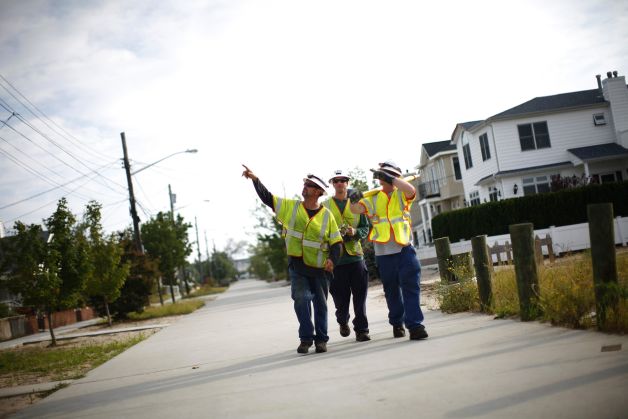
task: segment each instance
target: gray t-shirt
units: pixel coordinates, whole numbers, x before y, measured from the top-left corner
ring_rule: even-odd
[[[375,256],[381,256],[395,254],[400,253],[404,246],[402,246],[395,242],[393,238],[389,242],[385,243],[380,243],[374,242],[374,248]]]

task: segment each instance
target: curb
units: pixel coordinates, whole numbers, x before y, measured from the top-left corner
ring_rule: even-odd
[[[38,393],[50,391],[55,389],[60,386],[65,386],[71,384],[74,380],[65,380],[61,381],[42,383],[38,383],[34,384],[11,387],[0,389],[0,399],[5,398],[25,395]]]

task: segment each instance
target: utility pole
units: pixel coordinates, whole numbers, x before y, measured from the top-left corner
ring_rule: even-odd
[[[169,197],[171,213],[171,220],[173,228],[174,229],[176,225],[175,223],[174,214],[174,203],[176,200],[176,195],[173,195],[171,190],[171,186],[172,185],[168,184]],[[171,298],[173,303],[175,303],[174,288],[172,281],[170,281],[171,283],[169,284],[171,293]]]
[[[143,248],[141,240],[140,230],[139,225],[139,217],[137,214],[134,193],[128,157],[125,137],[125,133],[121,132],[121,137],[123,152],[123,156],[124,166],[126,174],[129,193],[130,205],[130,211],[132,218],[133,222],[134,236],[134,242],[136,250],[142,254],[143,254]]]
[[[207,234],[206,229],[204,232],[206,248],[206,255],[208,263],[208,275],[213,282],[212,274],[211,265],[211,263],[209,254],[209,250],[207,238]]]
[[[196,239],[197,247],[198,263],[199,283],[202,283],[203,276],[202,273],[202,268],[201,255],[199,238],[197,221],[197,217],[195,215],[195,221]]]

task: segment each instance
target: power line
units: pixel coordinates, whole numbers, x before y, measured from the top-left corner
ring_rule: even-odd
[[[87,146],[57,123],[53,120],[33,103],[18,89],[0,73],[0,78],[16,92],[31,106],[45,118],[67,135],[67,136],[62,134],[49,125],[46,121],[36,114],[9,90],[1,84],[0,85],[6,91],[19,103],[35,117],[55,133],[69,142],[84,148],[84,150],[93,156],[99,159],[103,157],[102,153],[97,153]],[[71,139],[75,139],[74,143]]]
[[[26,198],[21,199],[12,203],[0,207],[0,210],[5,209],[10,207],[21,203],[35,198],[60,188],[66,186],[79,180],[86,176],[81,176],[62,184],[54,187],[50,189],[40,192]],[[117,159],[116,161],[109,163],[98,168],[98,170],[102,169],[117,163]]]

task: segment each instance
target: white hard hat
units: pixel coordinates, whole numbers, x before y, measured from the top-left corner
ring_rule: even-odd
[[[344,172],[340,169],[336,169],[338,170],[335,170],[333,175],[329,180],[330,183],[331,181],[332,183],[333,179],[340,178],[346,179],[348,181],[352,178],[348,175],[344,174]]]
[[[396,177],[401,176],[402,173],[400,168],[397,164],[390,160],[388,160],[382,163],[379,163],[380,169],[381,170],[386,172]]]
[[[326,188],[328,188],[328,185],[319,177],[315,175],[310,173],[303,180],[304,182],[309,181],[315,184],[326,194]]]

